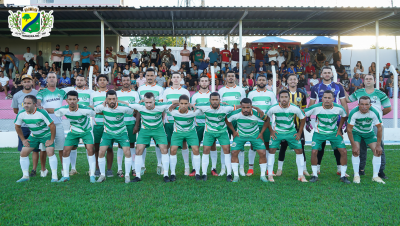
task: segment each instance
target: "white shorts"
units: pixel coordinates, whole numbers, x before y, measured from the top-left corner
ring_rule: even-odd
[[[65,135],[64,131],[63,124],[59,123],[61,124],[55,124],[56,126],[56,130],[55,145],[55,149],[53,150],[59,150],[57,151],[63,150],[65,141]],[[41,145],[41,151],[45,151],[46,150],[44,145],[42,143]]]

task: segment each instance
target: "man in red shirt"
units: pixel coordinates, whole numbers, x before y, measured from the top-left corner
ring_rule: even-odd
[[[120,90],[122,86],[122,81],[121,74],[119,71],[117,74],[117,77],[114,78],[114,90],[118,91],[119,90]]]
[[[264,50],[262,48],[263,44],[262,43],[258,43],[258,48],[256,48],[254,52],[256,61],[255,64],[256,66],[260,65],[260,62],[263,62],[264,64]]]
[[[237,47],[237,43],[234,43],[234,47],[231,51],[232,56],[231,61],[232,59],[231,64],[231,68],[237,67],[236,66],[238,62],[239,64],[239,49]]]
[[[312,72],[314,72],[315,74],[316,71],[314,66],[313,66],[311,61],[309,61],[308,64],[305,69],[305,78],[307,82],[308,80],[308,75]]]
[[[222,58],[222,65],[225,65],[226,63],[230,64],[231,53],[228,49],[227,44],[224,45],[224,50],[221,51],[220,54]]]

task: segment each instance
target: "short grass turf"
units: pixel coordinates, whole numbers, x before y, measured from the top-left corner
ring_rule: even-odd
[[[178,153],[177,182],[164,184],[161,176],[156,175],[156,159],[154,148],[149,148],[146,161],[147,170],[140,183],[123,184],[123,178],[108,178],[104,183],[94,184],[89,183],[89,178],[85,173],[88,167],[87,159],[83,148],[78,148],[77,170],[81,173],[71,177],[71,181],[64,183],[50,183],[51,171],[47,178],[33,177],[28,183],[15,183],[22,175],[20,168],[19,155],[15,149],[7,148],[0,150],[1,189],[0,202],[0,225],[120,225],[124,224],[147,225],[259,225],[263,224],[282,225],[343,225],[347,224],[362,225],[400,225],[399,195],[400,177],[400,153],[397,146],[386,146],[387,165],[385,171],[388,177],[385,185],[372,183],[372,151],[368,152],[366,175],[361,177],[361,184],[353,184],[347,185],[339,182],[333,152],[326,152],[321,167],[320,181],[316,183],[301,183],[297,181],[297,173],[294,151],[288,151],[283,169],[283,176],[275,178],[275,183],[264,183],[259,180],[260,173],[258,164],[255,165],[255,175],[248,177],[241,177],[240,183],[227,183],[224,177],[214,177],[208,174],[208,181],[196,182],[194,178],[183,176],[184,167],[181,153]],[[353,172],[350,153],[348,153],[348,172],[353,180]],[[308,170],[311,174],[310,157],[311,153],[308,147],[306,153]],[[116,156],[116,148],[114,148],[114,158],[113,171],[115,176],[117,171]],[[220,171],[220,154],[216,171]],[[278,158],[276,154],[275,172],[276,171]],[[247,148],[245,169],[247,172]],[[61,166],[59,162],[59,179]],[[50,170],[47,160],[47,169]]]

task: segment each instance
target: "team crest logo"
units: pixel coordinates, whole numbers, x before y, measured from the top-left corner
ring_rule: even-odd
[[[53,11],[47,13],[44,11],[39,11],[39,8],[34,6],[28,6],[24,7],[22,12],[19,10],[16,12],[9,11],[10,15],[8,18],[8,22],[10,30],[11,30],[14,37],[19,37],[22,39],[32,40],[39,39],[50,36],[50,32],[53,27],[54,17],[55,16],[51,15]]]
[[[235,96],[236,99],[239,99],[240,97],[239,93],[238,95],[237,93]]]
[[[236,147],[237,143],[236,145],[236,142],[232,142],[231,148],[232,147]]]
[[[44,122],[37,122],[36,125],[37,126],[39,127],[43,125]]]
[[[155,115],[154,117],[157,119],[161,118],[163,116],[161,115]]]
[[[116,118],[116,120],[121,120],[123,116],[121,115],[117,115]]]
[[[57,94],[57,97],[60,98],[62,96],[59,94]]]
[[[81,118],[77,120],[79,121],[77,122],[82,123],[84,120],[84,118]]]
[[[225,117],[222,115],[221,115],[217,117],[219,118],[217,119],[221,120]]]
[[[341,144],[344,144],[344,141],[342,139]]]
[[[81,100],[83,101],[87,101],[89,99],[86,97],[82,97]]]
[[[296,99],[297,102],[300,102],[301,100],[300,96],[299,98],[298,96]]]
[[[334,92],[335,92],[335,88],[332,88],[331,91]]]
[[[300,140],[296,143],[300,144],[302,142]]]
[[[270,100],[265,100],[265,104],[268,105],[270,105]]]
[[[127,101],[129,102],[127,103],[133,104],[134,102],[135,101],[131,99]]]
[[[249,125],[254,126],[258,123],[257,122],[253,122]]]
[[[193,119],[188,119],[190,120],[187,120],[188,125],[189,124],[193,122]]]
[[[273,141],[274,140],[270,139],[269,144],[270,145],[272,145]]]
[[[313,145],[311,146],[315,146],[316,144],[317,143],[313,141],[311,144]]]
[[[378,99],[377,96],[373,96],[372,99],[376,101]]]

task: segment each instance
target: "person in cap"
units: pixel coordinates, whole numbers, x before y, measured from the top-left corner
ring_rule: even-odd
[[[390,70],[390,65],[392,64],[388,63],[387,63],[383,68],[382,74],[384,78],[390,78],[393,74]]]

